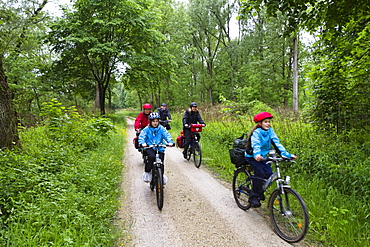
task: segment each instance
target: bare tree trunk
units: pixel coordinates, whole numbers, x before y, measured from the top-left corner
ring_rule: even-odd
[[[0,148],[6,148],[10,149],[16,146],[20,146],[19,138],[17,128],[17,118],[14,110],[12,104],[12,94],[9,88],[5,74],[2,61],[3,57],[1,53],[0,58]]]
[[[293,38],[293,45],[294,49],[293,54],[293,111],[298,111],[298,36],[297,36]]]

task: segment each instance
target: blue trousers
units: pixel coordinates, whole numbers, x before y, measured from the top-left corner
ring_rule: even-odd
[[[250,194],[250,199],[258,199],[263,193],[262,186],[264,182],[262,179],[266,179],[270,177],[272,174],[272,169],[270,164],[266,164],[265,160],[260,162],[251,157],[246,157],[246,161],[250,164],[254,172],[252,179],[253,186],[251,196]]]

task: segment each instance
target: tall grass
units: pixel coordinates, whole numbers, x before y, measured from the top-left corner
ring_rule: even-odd
[[[305,241],[312,246],[370,246],[370,208],[369,203],[370,199],[369,190],[370,179],[369,164],[370,160],[367,155],[370,151],[369,134],[353,132],[345,136],[331,135],[322,133],[308,124],[298,120],[296,121],[275,117],[272,126],[279,137],[281,142],[289,152],[299,155],[296,163],[283,164],[282,169],[283,173],[291,176],[292,187],[299,192],[306,202],[310,216],[310,229]],[[206,112],[202,115],[208,126],[202,131],[202,138],[201,142],[205,166],[225,181],[231,182],[235,166],[231,164],[228,151],[231,147],[234,139],[249,131],[254,124],[250,116],[226,117],[221,118],[219,113],[216,118]],[[172,124],[175,128],[171,131],[176,137],[181,129],[181,125]],[[182,114],[172,114],[175,122],[181,123]]]
[[[118,126],[114,130],[108,119],[87,119],[68,117],[68,121],[60,116],[59,120],[54,119],[53,128],[48,124],[21,132],[21,137],[23,144],[23,150],[5,151],[0,153],[0,175],[1,179],[0,190],[1,223],[0,232],[0,246],[113,246],[121,236],[122,230],[113,223],[119,203],[119,197],[121,193],[119,186],[121,180],[123,149],[125,137],[124,118],[115,116]],[[59,125],[54,123],[64,123]]]

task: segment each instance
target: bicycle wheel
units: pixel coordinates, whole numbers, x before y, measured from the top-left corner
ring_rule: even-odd
[[[199,143],[200,142],[195,142],[193,146],[193,156],[195,167],[199,168],[201,164],[202,160],[202,152],[201,147]]]
[[[244,168],[246,167],[241,167],[235,170],[234,169],[233,184],[232,182],[233,189],[233,193],[237,206],[243,210],[248,210],[251,206],[252,205],[248,202],[249,196],[252,190],[252,183],[251,174]]]
[[[156,168],[155,185],[156,191],[157,205],[160,211],[163,207],[164,195],[163,178],[163,174],[161,169],[159,167],[157,170]]]
[[[299,241],[303,239],[306,234],[308,230],[309,218],[307,209],[303,200],[297,192],[290,188],[283,188],[285,194],[281,194],[278,189],[274,190],[271,196],[268,204],[270,213],[271,222],[276,232],[281,238],[290,243],[294,243]]]
[[[150,183],[150,189],[153,191],[155,187],[155,178],[156,176],[154,172],[152,170],[152,179]]]
[[[191,145],[190,144],[187,150],[187,160],[189,161],[191,157],[193,151],[191,150],[193,150],[193,146]]]

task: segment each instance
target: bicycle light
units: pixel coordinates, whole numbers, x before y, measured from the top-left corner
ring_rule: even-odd
[[[290,184],[290,176],[285,176],[284,184]]]

